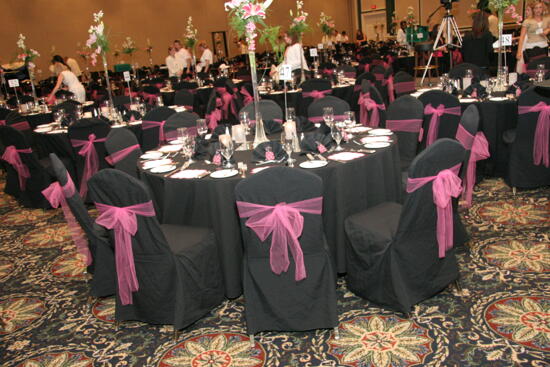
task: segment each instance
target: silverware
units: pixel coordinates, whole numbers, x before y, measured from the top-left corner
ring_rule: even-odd
[[[281,163],[286,159],[284,158],[282,158],[278,160],[272,160],[264,161],[256,163],[257,166],[268,164],[272,164]]]
[[[315,155],[319,158],[318,159],[325,161],[327,161],[327,158],[326,158],[320,154]]]
[[[308,153],[306,155],[307,159],[312,161],[316,159],[315,158],[312,154]]]

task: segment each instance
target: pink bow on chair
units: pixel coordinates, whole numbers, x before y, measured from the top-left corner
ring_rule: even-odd
[[[167,141],[164,130],[164,126],[166,122],[167,121],[142,121],[142,128],[143,130],[150,129],[158,127],[159,131],[159,140],[158,142],[159,146]]]
[[[25,191],[26,187],[26,180],[31,177],[30,172],[28,166],[23,163],[19,154],[22,153],[29,154],[33,153],[31,148],[21,149],[16,149],[16,147],[12,145],[6,147],[4,152],[1,158],[8,163],[17,171],[20,189],[20,190]]]
[[[115,234],[115,254],[119,293],[122,305],[133,304],[132,292],[138,291],[139,286],[136,274],[132,246],[132,238],[138,230],[137,215],[151,217],[155,216],[155,212],[151,201],[126,207],[117,207],[99,203],[94,203],[100,214],[96,220],[96,223],[109,229],[113,229]]]
[[[263,242],[271,233],[272,237],[270,252],[270,265],[273,272],[278,275],[287,271],[290,264],[288,253],[289,247],[295,263],[295,280],[299,281],[307,277],[302,250],[298,238],[302,235],[304,219],[300,212],[319,215],[322,213],[322,197],[314,198],[292,203],[280,203],[274,206],[262,205],[239,201],[237,201],[237,206],[240,218],[249,218],[246,222],[246,226],[252,229]]]
[[[215,90],[220,96],[222,102],[222,106],[223,118],[228,119],[229,117],[229,108],[235,117],[237,115],[237,110],[235,101],[237,97],[237,94],[232,94],[224,87],[216,87]]]
[[[378,127],[380,122],[379,110],[385,110],[385,106],[382,104],[378,104],[371,98],[370,93],[360,93],[358,101],[360,108],[360,122],[365,126]],[[369,111],[372,111],[369,119]]]
[[[110,155],[105,157],[105,160],[112,166],[119,162],[125,158],[134,151],[139,149],[140,148],[139,144],[135,144],[127,147],[115,152]]]
[[[519,106],[518,114],[534,113],[538,113],[538,117],[537,124],[534,136],[533,149],[533,163],[536,165],[544,164],[545,167],[550,167],[549,145],[550,133],[550,106],[542,101],[533,106]]]
[[[74,242],[78,252],[85,257],[85,263],[89,266],[92,262],[92,257],[89,249],[88,242],[84,235],[81,227],[77,222],[68,205],[66,198],[71,197],[75,194],[76,190],[73,182],[70,176],[67,174],[67,183],[62,187],[59,182],[54,182],[47,188],[42,191],[43,196],[45,197],[53,208],[57,208],[61,206],[63,213],[68,225],[69,231]]]
[[[319,99],[323,98],[327,95],[332,93],[332,90],[328,89],[330,90],[326,90],[318,91],[320,90],[315,90],[308,92],[302,92],[302,96],[308,98]]]
[[[241,94],[244,98],[244,104],[245,106],[253,102],[254,100],[252,96],[249,92],[245,87],[241,87],[240,92]]]
[[[445,252],[453,247],[453,214],[451,197],[458,197],[462,191],[461,180],[457,175],[460,169],[461,163],[449,169],[445,169],[439,172],[436,176],[432,176],[408,179],[406,191],[410,193],[415,191],[421,187],[433,181],[432,187],[433,197],[433,201],[437,208],[437,240],[439,249],[438,252],[440,258],[445,257]]]
[[[460,106],[447,108],[441,103],[436,109],[430,103],[425,106],[424,111],[424,115],[432,115],[429,126],[428,134],[426,140],[426,147],[430,145],[437,139],[439,126],[440,122],[440,118],[445,114],[450,114],[460,116],[461,112]],[[420,137],[420,141],[423,139]]]
[[[96,139],[96,135],[92,133],[88,135],[88,140],[71,139],[71,145],[76,148],[81,147],[78,154],[85,157],[85,161],[84,170],[81,183],[80,189],[80,193],[81,197],[85,198],[87,193],[87,183],[90,178],[98,171],[99,167],[99,161],[95,147],[93,143],[101,142],[105,142],[107,138]]]

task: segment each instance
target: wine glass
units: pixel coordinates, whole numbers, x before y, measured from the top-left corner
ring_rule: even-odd
[[[284,132],[281,135],[281,140],[282,146],[288,157],[287,159],[287,163],[289,167],[293,167],[295,161],[292,157],[293,147],[293,134],[288,134]]]
[[[286,121],[296,121],[296,115],[295,108],[292,107],[288,107],[286,110]]]
[[[181,128],[177,128],[177,138],[180,143],[185,145],[185,142],[188,137],[187,132],[187,128],[183,127],[179,127]]]
[[[242,125],[244,129],[246,134],[248,134],[250,133],[249,128],[250,130],[249,123],[250,123],[248,113],[249,112],[243,111],[241,113],[240,111],[239,118],[240,124]]]
[[[233,166],[230,161],[231,158],[234,152],[234,147],[233,142],[231,138],[226,138],[228,139],[224,139],[220,140],[221,152],[221,153],[226,160],[226,165],[225,163],[224,168],[228,168],[229,169],[233,167]]]
[[[343,149],[340,145],[343,136],[340,128],[340,124],[336,124],[336,125],[332,127],[331,132],[332,138],[336,141],[337,145],[337,146],[335,149],[335,151],[342,151]]]
[[[324,121],[327,125],[328,126],[332,128],[332,125],[334,121],[334,115],[333,108],[331,107],[324,107],[323,110],[323,119]]]
[[[77,120],[81,119],[83,114],[83,110],[82,105],[77,105],[75,109],[75,116],[76,120]]]
[[[197,125],[197,132],[199,136],[205,135],[208,131],[208,127],[205,119],[197,119],[196,123]]]
[[[55,124],[56,128],[60,128],[61,126],[61,121],[64,114],[63,110],[61,109],[59,109],[53,112],[53,117]]]

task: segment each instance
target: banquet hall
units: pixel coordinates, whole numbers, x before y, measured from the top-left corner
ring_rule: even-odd
[[[0,3],[0,179],[0,366],[60,366],[242,366],[546,366],[550,358],[550,57],[548,47],[550,17],[547,0],[327,0],[120,1],[4,0]]]

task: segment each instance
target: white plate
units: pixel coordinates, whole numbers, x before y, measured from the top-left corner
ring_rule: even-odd
[[[94,104],[94,101],[86,101],[81,105],[85,106],[89,106]]]
[[[255,174],[269,168],[274,167],[272,166],[264,166],[262,167],[258,167],[251,170],[251,173],[254,174]]]
[[[391,139],[390,138],[389,136],[368,136],[361,139],[360,138],[361,143],[365,144],[369,143],[382,142],[387,142]]]
[[[390,146],[390,143],[386,142],[372,142],[364,145],[366,148],[373,149],[384,148]]]
[[[164,155],[160,152],[156,151],[149,151],[144,154],[140,156],[140,159],[144,160],[157,159],[163,156]]]
[[[165,145],[158,149],[159,152],[169,153],[172,152],[176,152],[182,149],[183,145]]]
[[[331,155],[327,157],[328,159],[343,162],[350,161],[365,156],[365,154],[364,153],[356,152],[339,152],[341,153],[336,153]]]
[[[373,129],[368,132],[369,135],[378,136],[386,136],[391,135],[393,134],[391,130],[387,129]]]
[[[166,165],[172,165],[173,163],[174,162],[170,159],[166,158],[164,159],[154,160],[143,163],[143,169],[150,169],[161,166]]]
[[[46,128],[50,128],[50,129],[52,128],[52,124],[50,123],[46,124],[44,124],[38,125],[36,127],[37,129]]]
[[[234,169],[225,169],[223,170],[215,171],[210,174],[210,177],[215,178],[225,178],[234,176],[238,174],[238,170]]]
[[[133,121],[129,122],[129,125],[135,125],[142,124],[142,121],[140,120],[135,120],[137,121]]]
[[[347,130],[350,132],[353,133],[362,133],[370,131],[372,128],[364,126],[356,126]]]
[[[112,127],[110,128],[120,128],[125,126],[126,125],[118,124],[114,124],[110,126]]]
[[[477,101],[477,99],[473,98],[462,98],[458,101],[460,101],[460,103],[472,103]]]
[[[42,127],[40,128],[36,128],[34,131],[34,132],[39,133],[44,133],[48,132],[52,130],[52,127]]]
[[[189,170],[186,170],[180,171],[170,176],[171,178],[184,179],[191,179],[200,178],[204,176],[209,173],[207,170],[199,169],[193,169]]]
[[[176,167],[175,165],[162,165],[153,168],[149,171],[152,173],[164,173],[169,172],[177,168]]]
[[[169,141],[168,144],[175,145],[182,144],[182,142],[178,137],[177,139]]]
[[[492,101],[505,101],[509,99],[505,97],[504,97],[493,97],[489,99]]]
[[[302,168],[310,169],[314,168],[318,168],[326,166],[328,163],[327,161],[321,160],[312,160],[308,161],[304,161],[298,165]]]

